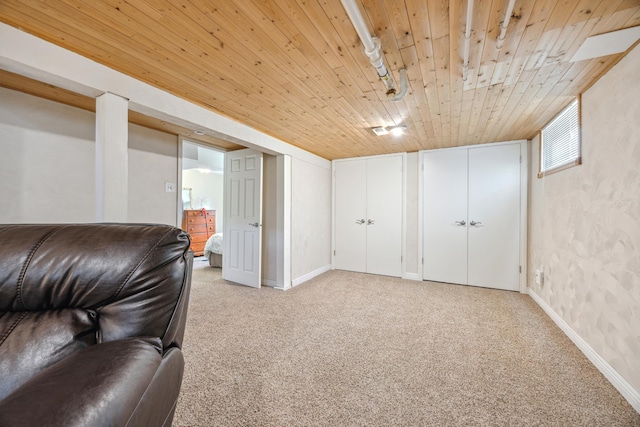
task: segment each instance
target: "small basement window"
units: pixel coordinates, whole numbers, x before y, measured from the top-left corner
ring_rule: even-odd
[[[581,143],[580,120],[580,108],[579,99],[577,98],[541,130],[540,143],[540,161],[538,177],[540,178],[548,174],[581,164]]]

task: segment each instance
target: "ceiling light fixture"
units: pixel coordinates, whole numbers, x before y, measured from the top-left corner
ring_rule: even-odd
[[[195,130],[192,132],[196,135],[202,136],[206,133],[200,130]]]
[[[390,128],[389,131],[393,136],[398,136],[402,135],[407,128],[407,126],[403,125],[398,125],[400,126],[395,126]]]

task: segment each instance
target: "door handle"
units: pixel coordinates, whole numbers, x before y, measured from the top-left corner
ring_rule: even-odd
[[[368,219],[367,221],[367,225],[371,225],[375,224],[375,220]]]
[[[355,221],[357,223],[355,224],[361,225],[365,223],[365,220],[364,219],[360,219]]]
[[[466,221],[464,220],[460,220],[462,221],[455,221],[455,225],[456,224],[459,226],[464,226],[466,225]]]
[[[472,220],[471,222],[470,220],[470,225],[473,226],[481,225],[482,223],[478,221],[478,222]]]
[[[253,223],[249,223],[250,226],[258,228],[261,225],[257,222]]]

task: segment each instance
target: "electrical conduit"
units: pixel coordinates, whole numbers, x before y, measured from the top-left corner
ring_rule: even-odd
[[[343,6],[364,46],[365,53],[369,58],[370,62],[375,68],[380,78],[383,82],[387,90],[387,96],[390,100],[397,101],[403,98],[407,91],[407,82],[406,69],[400,70],[400,92],[396,93],[396,89],[383,60],[381,44],[377,37],[372,37],[369,32],[363,17],[355,1],[356,0],[341,0]]]

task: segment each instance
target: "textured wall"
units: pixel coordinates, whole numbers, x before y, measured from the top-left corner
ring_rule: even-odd
[[[165,191],[165,182],[177,183],[178,173],[178,136],[172,135],[129,123],[128,160],[128,210],[127,221],[159,223],[177,226],[177,215],[179,191],[173,193]]]
[[[91,222],[95,220],[95,166],[95,115],[96,114],[0,87],[0,223],[77,222]]]
[[[296,158],[292,158],[291,233],[291,258],[292,281],[331,264],[330,252],[331,248],[331,170],[317,166]]]
[[[95,114],[91,112],[0,87],[0,207],[0,223],[95,222]],[[177,208],[177,193],[165,193],[165,182],[177,182],[177,136],[129,124],[129,144],[128,221],[176,224]]]
[[[537,138],[532,141],[531,152],[529,255],[529,285],[596,351],[636,389],[640,391],[640,121],[640,86],[638,71],[640,67],[640,47],[637,47],[582,96],[582,112],[583,164],[540,179],[536,177],[539,154]],[[543,286],[535,285],[533,273],[544,266],[545,282]]]

